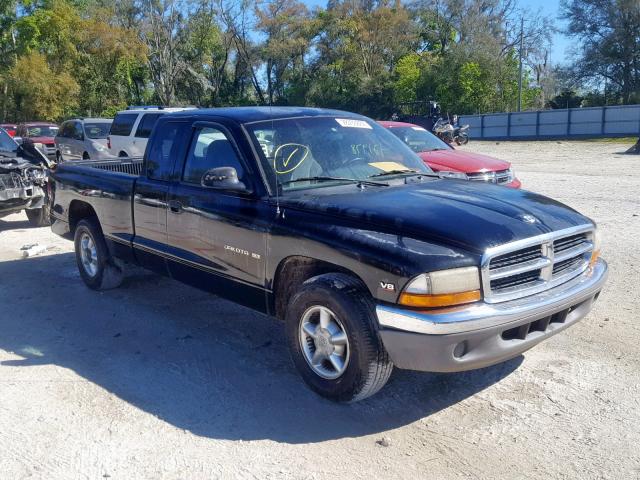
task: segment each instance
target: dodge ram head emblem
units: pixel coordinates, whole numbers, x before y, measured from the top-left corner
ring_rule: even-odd
[[[520,217],[524,222],[532,224],[537,222],[537,218],[535,216],[528,214],[524,214]]]

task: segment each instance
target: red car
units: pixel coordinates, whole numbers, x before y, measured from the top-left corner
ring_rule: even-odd
[[[18,125],[15,137],[22,138],[29,138],[35,143],[40,143],[44,145],[47,155],[51,157],[55,157],[55,151],[56,151],[54,139],[58,132],[59,128],[56,124],[44,122],[30,122],[28,123],[22,123]]]
[[[17,126],[16,124],[0,124],[0,128],[5,130],[9,136],[13,138],[14,137],[16,136]]]
[[[512,188],[521,188],[521,182],[515,176],[510,163],[499,159],[471,152],[459,151],[442,141],[422,127],[409,123],[393,121],[380,121],[379,123],[403,141],[418,154],[429,167],[437,172],[441,172],[452,177],[476,181],[484,181],[506,186]]]

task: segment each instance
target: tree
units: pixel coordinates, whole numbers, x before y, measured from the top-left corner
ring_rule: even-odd
[[[151,77],[155,87],[155,94],[162,105],[173,105],[176,97],[176,88],[178,84],[180,75],[184,72],[184,66],[180,53],[180,45],[184,32],[184,21],[183,12],[187,11],[189,5],[179,0],[146,0],[142,9],[143,20],[142,25],[142,38],[148,49],[148,64]]]
[[[76,107],[79,88],[76,82],[68,73],[64,72],[55,75],[49,67],[45,55],[36,52],[32,52],[19,58],[16,63],[9,71],[9,80],[14,98],[18,120],[32,120],[37,119],[54,121],[67,115]]]
[[[304,4],[294,0],[270,0],[262,6],[256,6],[257,26],[257,31],[265,35],[265,40],[262,45],[261,57],[265,65],[267,85],[267,94],[270,104],[284,102],[289,81],[296,82],[303,82],[305,62],[305,56],[309,50],[314,33],[312,22],[309,11]]]
[[[640,2],[636,0],[562,0],[562,15],[568,22],[567,33],[580,41],[580,50],[572,68],[573,74],[583,85],[600,87],[604,81],[609,83],[610,91],[615,90],[621,101],[626,104],[640,100]]]

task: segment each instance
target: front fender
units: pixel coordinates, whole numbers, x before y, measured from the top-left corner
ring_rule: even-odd
[[[461,250],[401,235],[396,233],[382,232],[372,226],[364,225],[346,225],[333,218],[331,223],[326,223],[328,218],[308,213],[286,210],[284,217],[277,221],[269,237],[266,270],[267,282],[272,285],[278,267],[283,261],[292,256],[303,256],[334,264],[355,274],[365,283],[373,297],[381,301],[395,303],[401,290],[410,279],[421,273],[451,268],[479,265],[480,259],[477,255]]]

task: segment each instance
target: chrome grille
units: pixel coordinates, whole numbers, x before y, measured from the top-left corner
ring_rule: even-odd
[[[474,181],[480,181],[492,183],[503,184],[511,182],[511,175],[509,169],[492,172],[484,172],[468,173],[467,176],[469,180]]]
[[[490,248],[483,254],[482,267],[482,277],[485,302],[494,303],[519,298],[541,292],[566,282],[582,273],[588,266],[593,248],[593,225],[586,225],[542,235]]]

